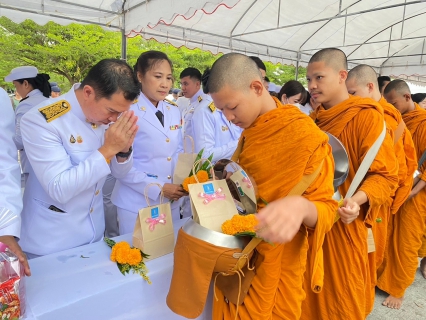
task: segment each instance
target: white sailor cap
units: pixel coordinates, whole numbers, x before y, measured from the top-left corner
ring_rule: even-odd
[[[5,79],[6,82],[11,82],[20,79],[34,78],[36,77],[38,73],[38,69],[36,67],[32,66],[23,66],[21,67],[13,68],[9,75],[6,76]]]

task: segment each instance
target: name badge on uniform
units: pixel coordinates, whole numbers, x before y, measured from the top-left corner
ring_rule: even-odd
[[[222,126],[222,131],[227,131],[230,129],[226,126]]]
[[[158,175],[153,174],[149,173],[146,173],[147,176],[153,178],[158,179]]]

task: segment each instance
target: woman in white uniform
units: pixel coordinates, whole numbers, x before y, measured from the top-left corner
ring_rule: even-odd
[[[31,109],[50,97],[51,92],[51,88],[48,80],[51,78],[46,74],[39,74],[37,68],[32,66],[25,66],[14,68],[9,75],[5,77],[5,81],[12,81],[18,93],[22,98],[15,110],[15,130],[14,141],[17,148],[19,150],[21,167],[22,172],[26,181],[29,171],[29,163],[26,156],[22,140],[20,125],[22,116]]]
[[[174,201],[171,205],[173,219],[179,219],[179,199],[186,194],[181,186],[173,183],[172,178],[178,155],[182,151],[182,125],[181,114],[177,106],[172,102],[164,100],[172,86],[172,63],[165,53],[157,51],[149,51],[141,54],[135,67],[135,71],[142,88],[140,96],[131,108],[138,117],[139,130],[134,140],[133,153],[133,167],[125,177],[117,180],[112,196],[112,201],[117,207],[120,234],[133,232],[138,212],[140,209],[148,206],[145,199],[144,192],[146,186],[151,183],[156,183],[162,185],[165,201]],[[159,204],[160,196],[160,190],[156,185],[148,189],[149,205]]]

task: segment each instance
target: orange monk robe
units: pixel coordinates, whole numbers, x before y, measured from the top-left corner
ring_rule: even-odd
[[[408,128],[405,128],[401,135],[395,138],[395,132],[402,121],[402,117],[399,111],[382,97],[379,103],[383,108],[385,121],[390,134],[394,142],[394,147],[398,168],[398,188],[395,193],[394,197],[391,197],[389,203],[383,205],[383,216],[377,218],[372,228],[375,242],[375,252],[369,253],[369,258],[376,260],[369,263],[373,267],[375,262],[376,271],[383,262],[384,254],[388,237],[388,233],[390,214],[395,214],[408,197],[411,191],[413,179],[413,174],[417,167],[416,155],[413,142]],[[399,140],[395,141],[396,138]]]
[[[397,298],[403,297],[407,288],[411,285],[414,280],[416,271],[418,266],[418,255],[422,249],[422,238],[424,235],[426,223],[426,189],[424,188],[415,196],[405,202],[395,216],[392,230],[389,239],[388,247],[386,251],[384,261],[379,271],[380,275],[377,286],[384,291]],[[412,136],[414,143],[418,161],[426,148],[426,111],[416,104],[416,109],[403,115],[403,119]],[[419,169],[422,173],[421,179],[426,181],[426,163]]]
[[[271,244],[264,242],[258,245],[259,258],[256,262],[256,274],[243,304],[239,306],[237,319],[299,319],[301,314],[301,305],[305,295],[303,288],[303,276],[306,268],[310,269],[312,274],[312,289],[320,291],[323,284],[322,245],[325,233],[332,227],[338,203],[331,199],[333,191],[334,164],[327,136],[317,128],[312,121],[295,107],[288,105],[284,106],[276,99],[277,108],[257,118],[255,122],[242,133],[243,148],[238,161],[245,170],[251,174],[257,184],[259,197],[269,202],[285,197],[288,193],[304,176],[313,172],[323,162],[320,174],[302,196],[315,203],[318,213],[316,229],[308,231],[304,226],[288,244]],[[216,288],[218,302],[214,298],[212,320],[234,319],[236,312],[236,306],[226,302],[221,292]],[[309,250],[313,252],[312,259],[307,262],[308,238],[313,245]],[[259,208],[265,206],[260,202]]]
[[[375,298],[371,296],[371,283],[367,247],[367,228],[373,225],[377,217],[381,215],[381,206],[389,201],[389,195],[393,194],[398,182],[396,161],[393,149],[393,142],[390,136],[386,135],[385,139],[367,174],[358,189],[366,192],[369,202],[361,206],[359,217],[349,225],[345,224],[339,219],[326,235],[323,246],[324,258],[324,284],[322,292],[318,294],[307,292],[307,297],[302,306],[302,319],[346,320],[353,319],[365,319],[366,315],[372,307]],[[348,153],[350,166],[348,178],[343,185],[339,187],[340,194],[345,195],[365,155],[381,133],[383,129],[384,122],[383,109],[378,103],[370,99],[350,96],[347,100],[327,110],[321,106],[316,115],[316,123],[321,129],[334,135],[342,142]]]

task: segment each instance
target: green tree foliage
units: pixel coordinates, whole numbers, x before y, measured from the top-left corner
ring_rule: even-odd
[[[4,77],[15,67],[23,65],[35,65],[41,72],[48,73],[51,77],[51,81],[57,82],[65,92],[73,84],[82,80],[92,65],[105,58],[121,58],[121,34],[117,32],[107,31],[96,25],[87,25],[71,24],[64,26],[51,22],[41,26],[30,20],[17,24],[5,17],[0,17],[0,62],[0,85],[12,88],[12,83],[4,83]],[[162,44],[152,40],[145,40],[140,37],[127,39],[127,60],[132,67],[141,53],[150,50],[158,50],[166,53],[173,62],[174,68],[175,87],[179,87],[179,76],[182,70],[189,66],[197,68],[202,72],[214,62],[219,56],[199,49],[177,48],[169,44]],[[295,71],[295,66],[275,65],[266,61],[267,69],[267,74],[271,81],[279,85],[283,84],[290,79],[294,79]],[[306,72],[305,68],[299,68],[299,79],[305,79]]]

